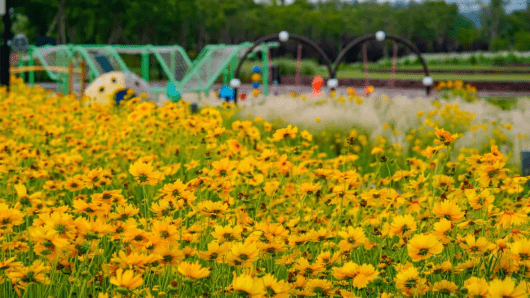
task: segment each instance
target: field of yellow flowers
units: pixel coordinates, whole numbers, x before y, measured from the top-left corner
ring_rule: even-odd
[[[117,107],[100,105],[85,106],[73,96],[56,96],[38,87],[27,87],[19,80],[13,82],[9,93],[0,88],[0,228],[0,297],[404,297],[528,297],[530,270],[530,237],[529,232],[530,196],[523,177],[506,167],[505,157],[494,143],[484,153],[473,147],[455,153],[454,146],[465,135],[434,124],[414,133],[409,141],[416,145],[406,154],[383,141],[373,144],[367,135],[354,129],[341,141],[344,146],[339,154],[313,139],[313,134],[290,124],[282,127],[258,117],[252,120],[235,119],[238,109],[231,105],[204,108],[192,115],[186,101],[160,106],[134,98]]]

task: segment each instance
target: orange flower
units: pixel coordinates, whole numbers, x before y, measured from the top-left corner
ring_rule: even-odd
[[[458,134],[451,134],[451,133],[444,130],[445,129],[440,129],[437,127],[435,127],[435,135],[436,135],[438,139],[434,140],[437,145],[445,144],[443,145],[448,145],[456,140],[457,137],[458,139]]]

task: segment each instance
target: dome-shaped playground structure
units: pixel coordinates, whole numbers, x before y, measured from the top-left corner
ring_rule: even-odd
[[[111,71],[113,72],[106,73],[95,79],[88,87],[83,94],[90,98],[92,103],[98,103],[105,104],[109,102],[115,102],[117,105],[129,95],[129,97],[144,95],[144,98],[150,100],[154,100],[154,96],[148,83],[134,73],[128,72]]]

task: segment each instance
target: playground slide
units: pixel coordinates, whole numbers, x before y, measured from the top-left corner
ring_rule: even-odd
[[[190,92],[204,92],[208,93],[217,78],[221,75],[230,67],[232,72],[234,71],[240,58],[253,44],[249,42],[236,45],[210,45],[206,46],[193,63],[193,66],[180,82],[174,82],[176,90],[182,94]],[[280,46],[275,42],[264,44],[267,48]],[[254,49],[255,52],[262,49],[258,47]]]

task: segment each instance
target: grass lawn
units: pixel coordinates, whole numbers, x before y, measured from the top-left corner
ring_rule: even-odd
[[[466,82],[471,81],[530,81],[530,71],[529,74],[463,74],[459,75],[451,74],[440,74],[434,73],[429,75],[436,81],[445,80],[461,80]],[[337,78],[348,78],[363,79],[365,76],[364,71],[352,69],[347,70],[342,70],[337,72]],[[420,80],[425,76],[422,74],[410,74],[396,73],[394,78],[404,80]],[[392,75],[390,71],[387,73],[382,73],[368,72],[368,79],[391,79]],[[326,70],[320,69],[317,74],[325,77],[329,76]]]
[[[504,110],[511,110],[517,103],[518,97],[513,96],[509,96],[503,97],[496,96],[494,97],[489,97],[485,98],[488,102],[499,107]]]
[[[502,70],[506,71],[515,70],[528,70],[530,73],[530,67],[503,66],[497,66],[489,64],[471,65],[468,64],[464,65],[436,65],[428,64],[428,69],[431,70]],[[400,66],[396,66],[397,69],[410,70],[421,70],[423,69],[422,65],[402,65]],[[389,69],[390,71],[391,67],[375,64],[370,64],[369,62],[368,67],[370,69]]]

